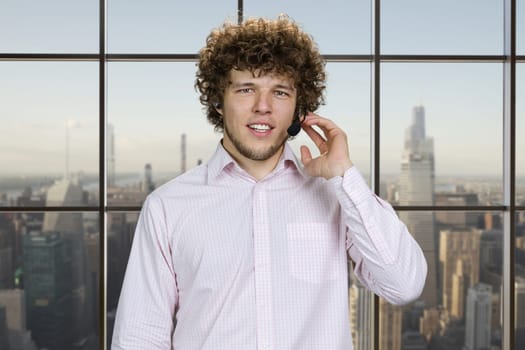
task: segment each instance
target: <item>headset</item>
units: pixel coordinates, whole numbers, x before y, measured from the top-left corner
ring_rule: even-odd
[[[306,118],[306,113],[303,112],[304,108],[298,107],[292,123],[288,129],[287,128],[287,133],[292,137],[296,136],[300,131],[301,130],[301,126],[304,121]],[[303,119],[302,120],[300,119],[301,115],[303,115]]]

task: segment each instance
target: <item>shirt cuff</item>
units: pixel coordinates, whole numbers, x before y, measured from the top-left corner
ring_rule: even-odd
[[[333,185],[337,192],[342,191],[345,193],[354,206],[358,206],[374,195],[370,188],[356,167],[353,166],[346,170],[343,176],[336,176],[328,181]]]

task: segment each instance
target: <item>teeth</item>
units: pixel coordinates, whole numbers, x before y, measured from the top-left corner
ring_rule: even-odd
[[[269,125],[263,124],[252,124],[248,126],[253,130],[261,132],[266,131],[271,129]]]

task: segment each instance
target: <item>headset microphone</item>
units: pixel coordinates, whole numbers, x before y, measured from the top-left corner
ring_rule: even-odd
[[[293,137],[295,136],[300,132],[302,123],[303,123],[306,118],[307,117],[303,117],[303,120],[300,120],[300,118],[298,115],[296,119],[295,117],[294,120],[291,125],[287,130],[287,132],[289,135],[289,136]]]
[[[295,120],[287,130],[287,132],[289,135],[290,136],[295,136],[300,132],[301,128],[302,121],[298,120]]]

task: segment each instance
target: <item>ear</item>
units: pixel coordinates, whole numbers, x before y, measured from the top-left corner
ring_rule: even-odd
[[[221,104],[217,102],[213,104],[215,110],[222,116],[223,114],[223,112]]]

